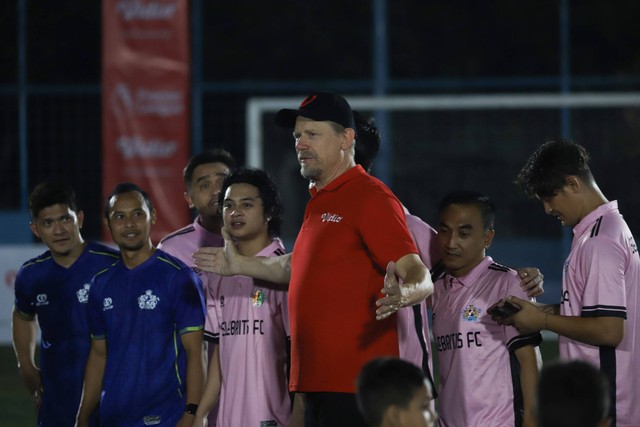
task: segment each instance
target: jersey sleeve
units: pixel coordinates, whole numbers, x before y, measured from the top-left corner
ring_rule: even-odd
[[[89,293],[88,304],[88,314],[89,330],[91,338],[98,340],[106,339],[106,326],[103,314],[104,310],[103,307],[107,305],[107,303],[101,296],[100,288],[101,288],[99,276],[97,276],[92,279]]]
[[[406,215],[407,226],[413,240],[418,250],[421,259],[427,268],[431,270],[438,261],[440,257],[437,242],[437,233],[433,228],[419,218],[413,215]]]
[[[205,288],[206,294],[206,306],[205,329],[204,336],[207,341],[218,343],[220,331],[219,328],[219,321],[217,309],[218,300],[216,290],[219,289],[222,276],[210,273],[206,275],[207,281]]]
[[[627,318],[626,305],[627,305],[625,287],[625,265],[627,258],[627,253],[621,245],[606,236],[597,236],[587,240],[583,253],[583,259],[580,264],[583,269],[581,273],[585,283],[581,316],[586,317],[593,317],[606,316]]]
[[[356,225],[362,239],[378,268],[384,271],[389,261],[395,261],[410,253],[418,254],[418,251],[407,228],[404,210],[399,201],[389,193],[377,192],[364,200],[363,213],[360,217],[360,221]]]
[[[204,320],[206,307],[202,290],[202,283],[195,273],[187,267],[178,271],[174,277],[174,283],[170,284],[174,291],[173,300],[173,305],[176,328],[179,334],[181,334],[204,329]]]
[[[32,318],[36,314],[34,296],[29,290],[29,281],[23,267],[19,271],[16,277],[14,289],[15,295],[15,300],[14,302],[16,310],[24,316]]]
[[[542,338],[541,333],[539,332],[531,334],[521,335],[517,329],[513,326],[508,326],[503,326],[505,335],[505,343],[510,351],[514,351],[525,346],[536,346],[540,345]],[[519,276],[515,275],[509,277],[508,283],[505,285],[506,291],[503,296],[513,295],[519,298],[533,302],[535,302],[535,298],[529,298],[520,286],[520,281]]]

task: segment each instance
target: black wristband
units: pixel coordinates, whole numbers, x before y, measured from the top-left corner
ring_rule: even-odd
[[[185,413],[192,415],[195,415],[196,411],[197,411],[198,405],[193,403],[190,403],[186,405],[185,409]]]

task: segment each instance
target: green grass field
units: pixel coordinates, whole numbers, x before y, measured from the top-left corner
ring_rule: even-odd
[[[15,357],[12,346],[0,346],[0,424],[4,427],[21,427],[36,426],[36,416],[31,399],[18,373]]]
[[[0,425],[4,427],[27,427],[36,425],[36,417],[31,400],[17,371],[15,355],[11,346],[0,346]],[[541,347],[542,355],[545,362],[557,359],[557,341],[545,340]]]

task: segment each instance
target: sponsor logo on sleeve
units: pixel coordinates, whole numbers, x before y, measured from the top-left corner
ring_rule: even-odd
[[[39,307],[42,306],[49,305],[48,297],[47,294],[38,294],[36,297],[36,303],[35,305]]]
[[[161,422],[161,416],[159,415],[147,415],[149,416],[144,416],[143,419],[144,425],[148,426],[155,425],[159,425]]]

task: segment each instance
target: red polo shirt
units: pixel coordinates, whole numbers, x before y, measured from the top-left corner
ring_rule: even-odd
[[[367,174],[359,165],[341,175],[319,191],[311,190],[311,199],[306,208],[304,221],[293,248],[289,297],[292,349],[291,390],[305,392],[355,392],[355,380],[362,366],[375,357],[386,355],[398,356],[398,341],[395,315],[381,322],[375,319],[375,301],[380,297],[387,263],[417,251],[406,226],[404,210],[400,202],[383,183]]]

